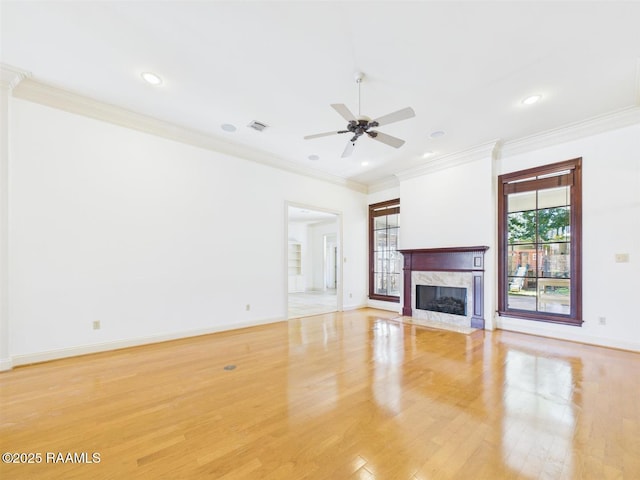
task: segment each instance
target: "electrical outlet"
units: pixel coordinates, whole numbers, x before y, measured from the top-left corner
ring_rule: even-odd
[[[251,307],[250,304],[246,304],[246,308],[245,306],[246,311],[250,311]]]
[[[606,325],[606,317],[602,316],[600,317],[598,317],[598,321],[599,325]]]
[[[615,262],[618,263],[628,263],[629,261],[629,254],[627,253],[619,253],[615,254]]]
[[[92,325],[94,330],[99,330],[101,327],[101,325],[99,320],[95,320],[97,321],[93,321]]]

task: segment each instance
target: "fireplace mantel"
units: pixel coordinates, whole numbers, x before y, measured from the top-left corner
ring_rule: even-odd
[[[471,327],[484,329],[484,278],[484,255],[489,246],[472,246],[470,247],[455,247],[424,249],[408,249],[400,250],[404,258],[404,267],[403,306],[402,315],[407,316],[412,316],[411,286],[411,275],[413,271],[424,271],[471,272],[473,279],[473,309],[471,321]]]

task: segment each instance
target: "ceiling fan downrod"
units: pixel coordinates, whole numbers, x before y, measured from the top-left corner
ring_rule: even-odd
[[[358,71],[354,75],[355,80],[357,85],[357,107],[358,117],[361,117],[361,90],[360,86],[362,81],[364,77],[363,73]]]

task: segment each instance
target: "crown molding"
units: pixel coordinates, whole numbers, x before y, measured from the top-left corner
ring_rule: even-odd
[[[117,125],[193,146],[262,164],[292,173],[305,176],[337,185],[362,193],[367,193],[367,187],[362,184],[323,172],[302,167],[292,162],[262,151],[222,140],[206,133],[184,127],[99,101],[25,77],[13,91],[14,97]]]
[[[503,146],[499,150],[499,159],[552,146],[609,131],[640,123],[640,106],[631,106],[601,115],[529,136],[514,140],[504,142]]]
[[[23,80],[31,77],[31,73],[27,71],[23,70],[17,68],[4,63],[0,63],[0,88],[12,90]]]
[[[368,193],[370,194],[375,193],[389,189],[399,187],[399,179],[395,176],[388,176],[373,183],[368,186]]]
[[[469,149],[445,155],[435,157],[428,160],[425,164],[405,170],[399,172],[395,174],[400,182],[416,177],[442,170],[472,162],[483,159],[492,159],[496,156],[496,151],[502,143],[498,140],[485,143]]]

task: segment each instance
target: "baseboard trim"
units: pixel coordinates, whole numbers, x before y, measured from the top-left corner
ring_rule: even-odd
[[[402,312],[402,308],[400,304],[396,302],[387,302],[375,300],[368,300],[366,307],[398,313],[400,316]]]
[[[533,335],[560,340],[568,341],[597,346],[635,352],[640,352],[640,344],[636,342],[632,342],[621,340],[600,337],[596,337],[582,333],[575,327],[566,327],[573,330],[569,332],[550,331],[544,328],[537,328],[531,325],[524,325],[514,324],[511,319],[501,317],[497,319],[496,329]]]
[[[210,328],[128,339],[109,342],[71,347],[29,354],[17,355],[0,360],[0,371],[8,371],[14,367],[91,354],[187,338],[262,325],[287,321],[280,317],[228,325],[220,325]],[[507,319],[498,319],[496,327],[501,330],[534,335],[543,337],[635,352],[640,352],[640,344],[632,342],[590,336],[574,332],[572,334],[559,332],[551,332],[547,330],[530,326],[513,325]],[[382,308],[365,305],[344,307],[344,311],[348,311],[369,308],[381,309]]]
[[[364,308],[368,308],[369,307],[365,304],[361,304],[357,305],[353,305],[343,306],[343,311],[351,311],[360,309]]]
[[[286,321],[281,317],[264,319],[252,322],[244,322],[236,324],[219,325],[210,328],[141,337],[87,345],[83,345],[28,354],[15,355],[7,360],[0,360],[0,370],[9,370],[14,367],[51,361],[66,358],[103,352],[181,339],[221,332]]]
[[[13,365],[11,358],[2,358],[4,359],[0,359],[0,371],[7,371],[12,369]]]

